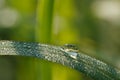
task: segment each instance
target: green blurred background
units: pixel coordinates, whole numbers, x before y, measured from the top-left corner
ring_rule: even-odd
[[[98,58],[116,67],[120,68],[120,13],[120,0],[0,0],[0,39],[3,40],[23,41],[32,42],[40,42],[40,43],[56,45],[60,46],[67,43],[80,45],[79,46],[81,51],[85,52],[87,54]],[[28,57],[21,57],[15,56],[17,57],[7,56],[1,56],[0,59],[0,80],[89,80],[91,79],[85,76],[85,75],[67,67],[57,64],[46,61]]]

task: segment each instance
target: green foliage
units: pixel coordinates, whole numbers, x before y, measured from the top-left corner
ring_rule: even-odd
[[[57,63],[70,67],[85,74],[85,75],[90,77],[95,80],[120,80],[120,74],[119,72],[120,70],[111,66],[108,64],[96,59],[82,53],[77,52],[79,53],[73,51],[71,52],[72,51],[67,51],[61,47],[54,46],[42,44],[34,43],[19,42],[9,41],[0,41],[0,55],[10,55],[29,56],[39,58],[45,60],[51,61]],[[30,77],[26,77],[27,79]],[[34,77],[38,79],[40,78]],[[77,55],[72,55],[75,54]],[[49,67],[48,65],[47,68]],[[31,67],[27,68],[28,69]],[[29,71],[31,71],[30,69]],[[73,54],[70,54],[71,53]]]
[[[92,55],[101,58],[101,60],[104,60],[115,66],[119,67],[120,57],[119,58],[120,48],[120,41],[119,36],[120,32],[119,15],[118,16],[116,15],[120,13],[116,6],[120,3],[120,1],[102,0],[0,0],[0,39],[3,40],[23,41],[32,42],[38,42],[48,44],[61,45],[70,43],[71,44],[76,44],[80,46],[80,49],[90,55]],[[59,80],[74,80],[72,79],[79,80],[84,79],[88,80],[90,78],[87,78],[72,70],[70,70],[70,74],[66,69],[62,72],[61,69],[57,70],[55,65],[51,64],[42,64],[42,67],[38,60],[23,58],[22,59],[18,58],[18,63],[19,63],[16,70],[18,71],[16,75],[16,79],[21,80],[26,79],[37,80],[41,79],[42,80],[58,80],[59,75],[60,76],[62,76]],[[110,14],[108,13],[113,14],[113,16],[105,15],[106,14]],[[25,76],[26,74],[30,75],[30,77]],[[16,63],[12,64],[16,66]],[[24,63],[30,63],[28,64],[22,64]],[[100,11],[100,10],[104,10],[105,11]],[[117,16],[117,17],[114,17],[114,15]],[[71,73],[73,74],[71,77]],[[24,70],[24,72],[21,71]],[[114,9],[111,8],[116,8]],[[113,11],[111,12],[108,11]],[[35,68],[33,69],[30,68]]]

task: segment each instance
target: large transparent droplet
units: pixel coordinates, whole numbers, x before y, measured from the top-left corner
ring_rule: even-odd
[[[78,52],[79,50],[78,46],[77,46],[73,44],[66,44],[62,47],[62,51],[63,50],[72,58],[76,59],[77,57]]]

